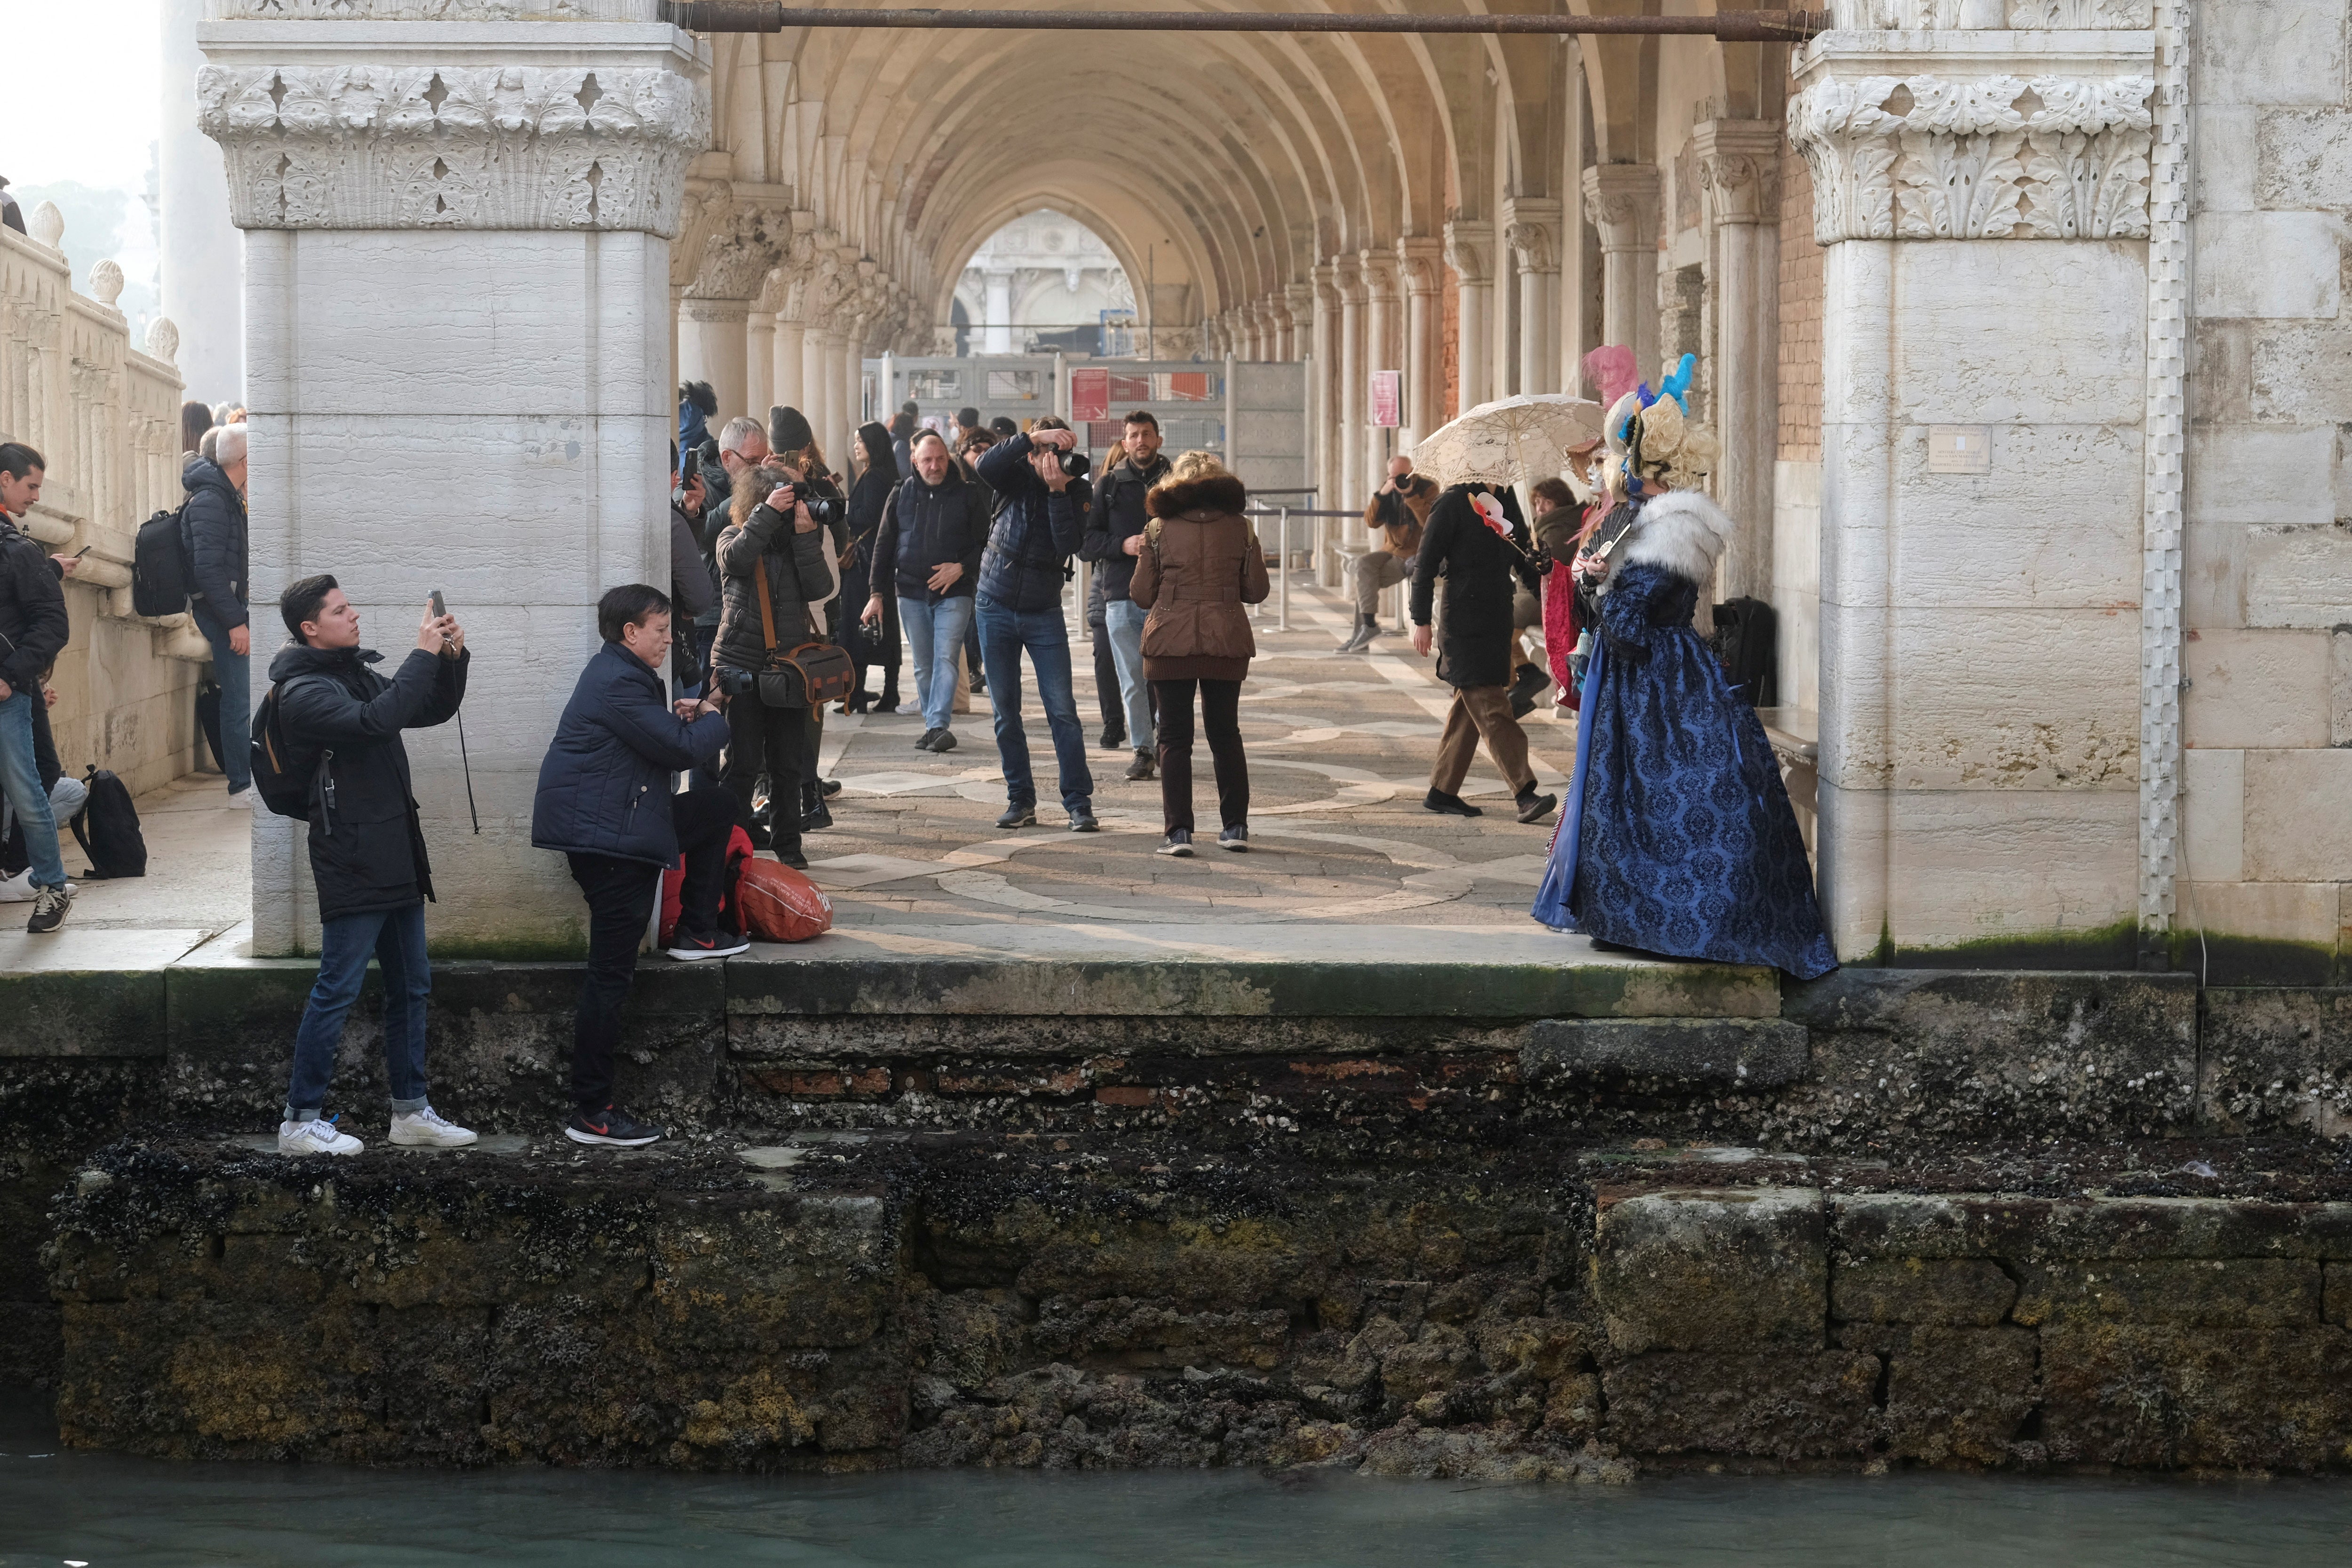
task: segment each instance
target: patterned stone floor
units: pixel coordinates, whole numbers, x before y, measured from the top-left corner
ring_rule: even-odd
[[[1547,936],[1527,916],[1558,814],[1533,826],[1515,821],[1507,788],[1481,753],[1463,794],[1488,814],[1475,820],[1434,816],[1421,805],[1449,693],[1402,635],[1384,635],[1369,656],[1338,654],[1351,612],[1338,595],[1307,587],[1302,577],[1292,589],[1289,632],[1277,631],[1273,604],[1258,617],[1258,657],[1241,702],[1252,793],[1250,853],[1228,854],[1204,844],[1192,860],[1156,856],[1163,824],[1159,782],[1127,782],[1130,750],[1104,751],[1088,645],[1073,644],[1101,835],[1071,835],[1058,803],[1051,746],[1032,691],[1025,710],[1041,803],[1038,826],[1008,834],[992,826],[1006,802],[984,698],[955,724],[960,748],[942,758],[912,749],[922,724],[912,717],[828,718],[823,753],[826,773],[845,786],[834,801],[835,828],[808,836],[813,875],[835,898],[838,930],[1049,922],[1055,925],[1292,927],[1322,923],[1490,929]],[[1548,792],[1562,794],[1574,731],[1545,705],[1527,721],[1538,773]],[[1215,792],[1206,746],[1196,742],[1194,797],[1202,841],[1216,835]]]

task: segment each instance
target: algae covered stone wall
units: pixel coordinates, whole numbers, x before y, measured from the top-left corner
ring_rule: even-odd
[[[65,1325],[58,1417],[68,1442],[171,1456],[838,1468],[904,1465],[1053,1467],[1346,1464],[1390,1474],[1617,1480],[1649,1464],[2341,1468],[2352,1420],[2352,1210],[2326,1170],[2229,1175],[2261,1196],[2180,1198],[2178,1173],[1993,1164],[1983,1175],[2044,1194],[1944,1190],[1927,1169],[1715,1152],[1437,1148],[1376,1166],[1231,1158],[1161,1136],[1097,1140],[1018,1134],[819,1137],[748,1152],[713,1140],[616,1161],[573,1159],[559,1145],[298,1167],[213,1144],[119,1146],[79,1173],[45,1258]]]

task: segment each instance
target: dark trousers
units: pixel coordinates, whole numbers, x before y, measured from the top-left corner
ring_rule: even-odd
[[[1125,711],[1108,635],[1101,626],[1092,627],[1093,637],[1092,662],[1103,726],[1107,730],[1124,734],[1126,731]]]
[[[631,988],[640,944],[658,898],[663,871],[642,861],[577,853],[568,856],[572,876],[585,896],[590,910],[589,958],[577,1005],[571,1089],[576,1108],[584,1112],[600,1111],[613,1100],[614,1058],[622,1033],[621,1008]],[[709,936],[717,931],[725,891],[725,850],[736,821],[734,800],[723,790],[698,789],[669,796],[671,813],[685,864],[677,935]]]
[[[1202,718],[1213,763],[1222,826],[1228,827],[1246,825],[1249,803],[1247,769],[1238,721],[1239,681],[1180,679],[1151,681],[1157,704],[1158,755],[1165,825],[1168,830],[1193,830],[1192,762],[1194,692],[1198,688]]]
[[[724,783],[738,803],[740,822],[748,828],[752,825],[752,798],[758,779],[764,773],[769,779],[772,845],[779,850],[800,847],[801,793],[804,780],[814,775],[807,760],[813,731],[807,709],[773,709],[761,704],[754,691],[731,700],[727,710],[731,737],[724,766]]]

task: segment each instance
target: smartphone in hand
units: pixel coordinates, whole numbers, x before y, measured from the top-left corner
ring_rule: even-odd
[[[428,601],[432,616],[436,619],[448,615],[443,592],[436,588],[430,593]]]

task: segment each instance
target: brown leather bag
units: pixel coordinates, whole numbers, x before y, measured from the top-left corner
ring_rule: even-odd
[[[764,706],[782,709],[807,709],[845,698],[856,688],[856,666],[845,650],[833,644],[808,642],[786,651],[778,649],[768,574],[764,560],[754,573],[768,662],[757,677],[756,694]]]

